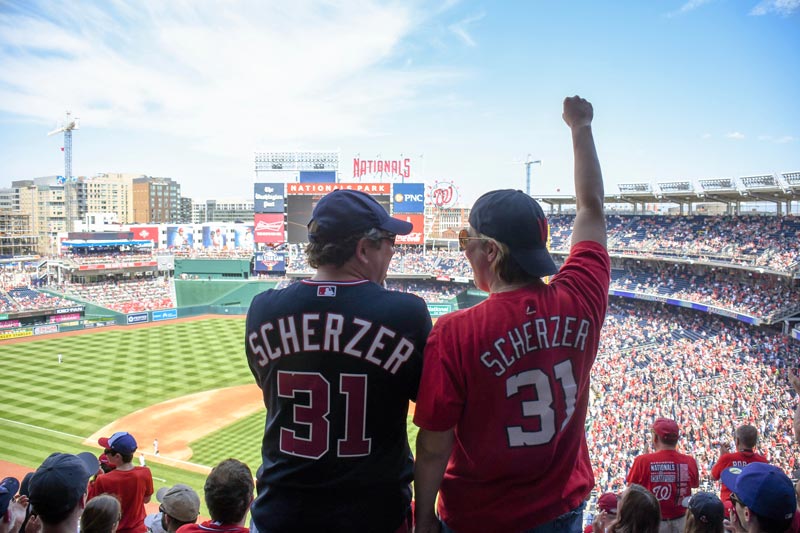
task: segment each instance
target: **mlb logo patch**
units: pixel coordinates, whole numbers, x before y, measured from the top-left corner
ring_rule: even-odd
[[[318,286],[317,291],[317,297],[336,297],[336,286]]]

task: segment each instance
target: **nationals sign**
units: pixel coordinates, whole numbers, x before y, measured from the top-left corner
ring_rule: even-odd
[[[430,187],[428,195],[432,204],[438,208],[446,208],[453,207],[457,204],[459,197],[458,190],[453,181],[445,181],[439,182],[437,181]]]
[[[392,175],[406,179],[410,177],[410,158],[406,158],[399,160],[380,160],[353,158],[353,178],[358,178],[375,175],[382,176]]]

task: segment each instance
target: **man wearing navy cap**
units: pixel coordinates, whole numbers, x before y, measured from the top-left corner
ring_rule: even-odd
[[[577,204],[570,254],[559,271],[547,249],[548,223],[539,203],[520,190],[494,190],[477,199],[469,215],[469,226],[459,233],[459,244],[471,266],[476,287],[491,294],[481,304],[440,317],[429,338],[414,421],[419,427],[415,484],[417,532],[435,532],[440,527],[433,507],[438,491],[438,513],[444,531],[469,532],[547,530],[580,531],[584,503],[595,483],[587,446],[584,426],[590,393],[590,373],[597,351],[608,299],[610,260],[606,248],[603,182],[592,133],[593,107],[578,96],[564,99],[563,117],[571,131],[575,166],[574,179]]]
[[[257,496],[252,508],[253,525],[261,533],[303,531],[410,531],[410,509],[413,462],[408,443],[406,424],[409,402],[416,399],[422,364],[422,351],[432,323],[425,302],[416,296],[382,288],[395,247],[395,236],[411,233],[412,224],[391,217],[382,206],[366,193],[337,189],[323,197],[314,208],[308,227],[307,261],[316,271],[313,277],[280,290],[269,290],[255,297],[247,315],[245,345],[249,366],[262,392],[268,415],[262,445],[262,465],[257,474]]]
[[[734,506],[729,519],[735,531],[757,533],[783,533],[791,524],[798,504],[792,481],[780,468],[769,464],[756,462],[749,464],[743,468],[733,467],[724,470],[721,475],[721,481],[731,492],[731,500]]]
[[[132,463],[137,446],[135,438],[127,432],[117,432],[108,438],[100,438],[98,442],[104,449],[104,453],[113,469],[106,473],[98,475],[94,482],[90,485],[89,494],[90,499],[96,495],[106,493],[115,495],[120,501],[122,509],[122,517],[117,528],[118,533],[143,533],[147,530],[144,521],[146,514],[144,504],[149,502],[154,491],[152,475],[148,467],[134,466]]]
[[[87,487],[90,477],[97,472],[99,465],[96,457],[87,451],[76,455],[57,453],[51,454],[34,473],[29,482],[29,500],[33,512],[41,523],[42,533],[73,532],[77,530],[80,516],[87,500]]]

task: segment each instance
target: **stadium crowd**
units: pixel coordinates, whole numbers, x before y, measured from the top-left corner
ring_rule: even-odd
[[[66,295],[94,303],[121,313],[127,313],[170,308],[175,307],[176,303],[174,284],[172,280],[158,277],[126,280],[111,280],[106,282],[86,283],[75,283],[67,281],[54,285],[55,288]]]
[[[612,289],[648,293],[720,307],[759,318],[771,318],[800,311],[800,287],[792,287],[789,281],[780,276],[678,263],[655,263],[625,260],[619,269],[612,269]]]
[[[608,249],[610,253],[636,254],[657,257],[679,257],[767,268],[782,272],[797,272],[800,267],[800,253],[796,244],[800,239],[800,218],[791,215],[780,217],[754,215],[724,216],[628,215],[608,215],[606,219],[608,231]],[[549,218],[551,229],[553,251],[567,251],[571,237],[572,215],[554,215]]]
[[[789,385],[788,371],[794,372],[800,358],[800,345],[776,331],[754,328],[732,320],[664,305],[612,298],[603,331],[601,346],[592,374],[593,397],[590,406],[588,439],[598,490],[616,492],[624,489],[626,476],[635,456],[646,452],[650,426],[656,417],[663,416],[676,420],[682,430],[681,451],[696,458],[700,469],[701,487],[712,489],[710,470],[718,458],[720,443],[732,441],[735,427],[749,422],[759,429],[760,440],[757,450],[786,472],[793,472],[799,466],[793,446],[792,419],[795,395]]]

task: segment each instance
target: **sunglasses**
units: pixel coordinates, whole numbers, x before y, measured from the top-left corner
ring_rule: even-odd
[[[465,251],[470,240],[483,240],[483,237],[473,237],[469,235],[468,229],[464,228],[459,231],[458,237],[459,247],[460,251]]]
[[[394,234],[385,234],[384,236],[380,237],[380,240],[384,240],[388,241],[393,248],[396,244],[396,237],[398,237]]]
[[[730,499],[734,504],[738,504],[743,506],[744,507],[746,506],[736,495],[735,493],[731,493],[730,498]]]

